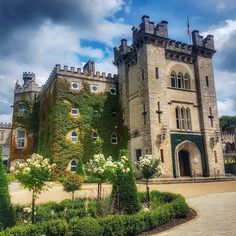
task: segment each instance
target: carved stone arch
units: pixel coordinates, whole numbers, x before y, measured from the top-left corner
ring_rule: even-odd
[[[175,67],[180,67],[178,68],[182,67],[184,72],[185,73],[189,73],[187,74],[191,77],[190,78],[194,79],[194,73],[189,65],[181,62],[177,62],[173,61],[174,62],[171,62],[167,65],[166,70],[166,76],[168,79],[171,75],[172,71],[176,71]],[[180,71],[179,69],[178,71]]]
[[[190,175],[187,176],[193,176],[195,173],[195,176],[201,176],[203,175],[202,168],[202,163],[201,152],[197,145],[194,143],[188,140],[185,140],[176,146],[175,150],[176,176],[177,177],[181,177],[181,172],[180,174],[181,168],[181,162],[180,158],[181,151],[187,152],[188,154],[189,161]]]

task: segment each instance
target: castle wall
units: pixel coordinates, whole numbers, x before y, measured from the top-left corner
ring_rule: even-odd
[[[212,64],[212,60],[209,58],[198,56],[196,63],[196,76],[198,84],[199,97],[200,109],[200,119],[201,131],[204,133],[205,149],[208,165],[208,173],[210,176],[214,176],[216,172],[220,171],[220,175],[224,175],[224,162],[223,157],[222,146],[219,135],[220,135],[219,119],[218,116],[217,105],[215,89],[214,77]],[[209,86],[207,86],[206,81],[206,76],[208,76]],[[211,108],[212,114],[209,113]],[[211,118],[208,116],[214,116]],[[210,123],[212,118],[212,124]]]

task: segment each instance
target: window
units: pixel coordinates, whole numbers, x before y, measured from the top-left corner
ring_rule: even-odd
[[[141,149],[135,149],[135,160],[138,161],[139,161],[142,154],[140,153],[142,153]]]
[[[18,130],[17,137],[18,144],[18,148],[24,148],[25,146],[25,130]]]
[[[171,75],[171,87],[176,87],[176,76],[175,72],[172,72]]]
[[[96,84],[92,84],[91,87],[91,92],[98,93],[99,86]]]
[[[92,137],[94,144],[97,140],[98,138],[98,136],[96,132],[93,132]]]
[[[156,79],[159,79],[159,71],[157,66],[155,69],[155,73]]]
[[[190,80],[190,78],[188,74],[185,74],[184,79],[184,88],[187,89],[191,89]]]
[[[180,111],[179,107],[176,107],[175,112],[176,110],[176,125],[177,129],[180,129]]]
[[[164,163],[164,150],[162,149],[160,149],[161,162]]]
[[[79,113],[78,109],[76,108],[72,108],[71,111],[71,115],[78,115]]]
[[[98,110],[93,109],[93,116],[98,116]]]
[[[185,110],[182,106],[181,111],[181,128],[184,129],[185,129]]]
[[[145,79],[144,74],[144,70],[142,68],[142,79],[141,77],[142,81]]]
[[[77,162],[74,160],[72,160],[70,166],[70,170],[72,171],[76,171],[77,167]]]
[[[24,115],[26,111],[26,104],[24,103],[20,103],[19,106],[19,116],[24,116]]]
[[[117,144],[118,142],[118,140],[117,135],[114,131],[111,136],[111,144]]]
[[[77,90],[79,89],[79,83],[77,82],[71,82],[71,88]]]
[[[0,140],[3,141],[4,139],[4,131],[0,131]]]
[[[76,132],[74,130],[71,134],[71,141],[74,143],[78,142],[78,136]]]
[[[179,73],[177,79],[177,87],[179,88],[183,88],[183,77],[182,73]]]
[[[206,86],[209,87],[209,81],[208,76],[204,77],[206,78]]]
[[[186,110],[186,120],[187,130],[191,130],[191,117],[190,110],[188,107]]]
[[[178,107],[177,106],[175,110],[176,116],[176,128],[182,130],[192,130],[191,117],[191,112],[189,108],[185,109],[183,106],[181,109]]]
[[[110,88],[110,92],[112,95],[116,95],[116,88]]]

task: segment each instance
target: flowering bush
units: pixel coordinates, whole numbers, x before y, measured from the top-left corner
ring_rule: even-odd
[[[51,179],[52,173],[56,166],[56,164],[49,164],[49,160],[44,158],[38,154],[32,154],[31,158],[27,159],[25,163],[16,163],[15,166],[15,172],[14,174],[16,178],[21,184],[24,187],[31,191],[32,191],[32,223],[34,223],[35,207],[35,203],[36,199],[42,191],[46,190],[48,186],[46,186],[45,182]]]
[[[144,155],[142,158],[141,156],[138,162],[136,162],[137,167],[141,172],[142,176],[146,179],[149,179],[154,177],[155,175],[157,178],[160,174],[160,160],[158,159],[153,160],[155,159],[151,156],[153,155]]]
[[[148,182],[151,177],[152,179],[155,175],[156,177],[160,176],[161,171],[160,168],[160,160],[158,159],[154,159],[152,155],[145,155],[141,157],[140,157],[139,161],[136,164],[138,169],[140,170],[143,177],[144,178],[146,179],[146,184],[147,198],[147,202],[148,208],[150,207],[150,203],[149,188]]]

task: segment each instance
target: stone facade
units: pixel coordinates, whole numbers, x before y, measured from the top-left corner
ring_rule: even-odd
[[[141,155],[150,154],[161,159],[162,177],[200,176],[213,176],[217,174],[224,175],[224,166],[217,108],[212,62],[212,58],[215,52],[213,36],[209,35],[204,39],[197,30],[192,32],[192,39],[193,45],[188,45],[168,38],[168,22],[162,21],[156,24],[150,21],[148,16],[143,16],[139,27],[132,27],[133,39],[132,46],[128,46],[127,40],[122,39],[120,46],[114,49],[114,62],[118,69],[118,76],[104,73],[95,72],[95,63],[90,61],[81,69],[72,67],[56,65],[45,85],[41,89],[35,82],[35,75],[31,73],[23,73],[24,85],[15,84],[14,105],[11,150],[11,161],[26,159],[33,151],[44,151],[45,147],[40,149],[40,142],[51,146],[51,150],[44,154],[50,156],[54,149],[58,148],[58,143],[51,141],[57,138],[56,134],[52,134],[61,123],[50,109],[45,109],[49,104],[53,106],[53,97],[59,97],[57,83],[61,77],[72,87],[59,99],[59,103],[66,103],[70,109],[73,102],[69,102],[66,96],[78,94],[85,85],[89,87],[91,93],[119,92],[123,117],[123,125],[128,127],[129,135],[128,148],[132,161],[136,161]],[[75,159],[71,159],[71,164],[67,160],[65,169],[73,169],[75,165]],[[63,134],[67,143],[67,139],[72,139],[72,133]],[[44,127],[44,132],[37,131],[37,127]],[[71,124],[79,125],[70,117]],[[116,123],[112,129],[119,128]],[[69,147],[69,143],[64,145]]]
[[[1,121],[0,126],[0,150],[2,154],[2,157],[5,168],[8,169],[8,164],[10,153],[11,134],[11,129],[12,127],[10,123],[2,123]]]
[[[168,22],[162,21],[156,25],[150,21],[148,16],[143,16],[139,27],[133,27],[133,45],[128,47],[126,39],[121,40],[121,45],[114,49],[114,60],[118,69],[119,85],[122,97],[124,112],[124,118],[130,130],[131,137],[129,145],[129,152],[134,162],[143,154],[149,153],[162,160],[162,177],[197,176],[213,176],[217,173],[224,176],[224,167],[221,143],[219,139],[220,132],[217,111],[216,98],[212,62],[212,57],[215,52],[213,36],[209,35],[205,38],[201,37],[198,31],[192,31],[192,37],[193,45],[189,45],[169,39],[167,26]]]

